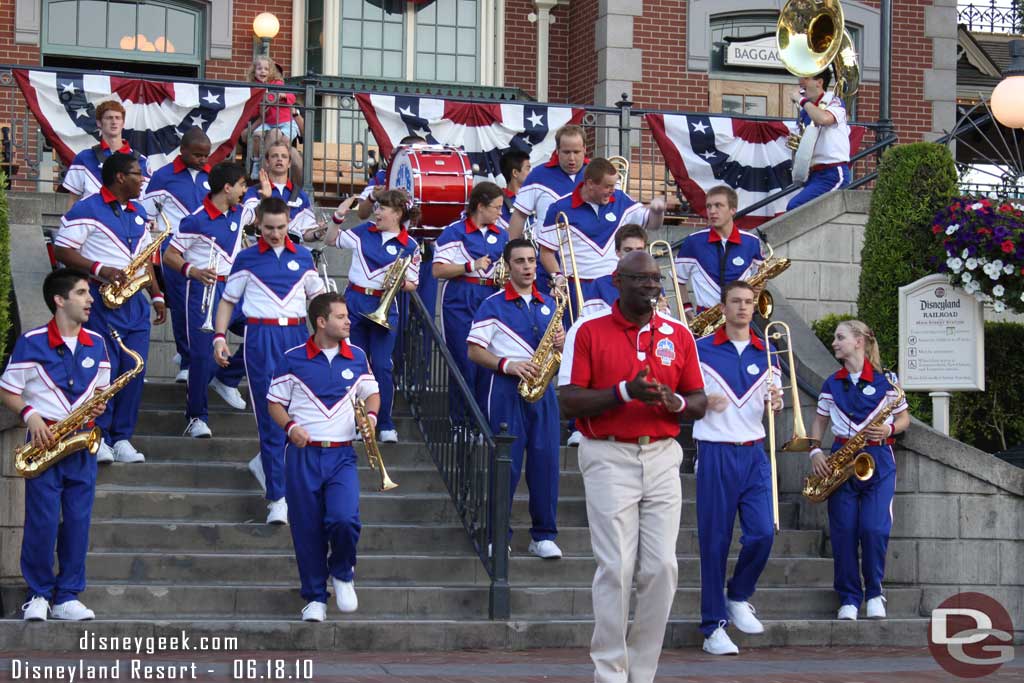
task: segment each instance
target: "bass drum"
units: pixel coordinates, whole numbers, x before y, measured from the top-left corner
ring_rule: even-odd
[[[436,237],[444,227],[460,218],[466,208],[473,185],[473,169],[468,155],[460,149],[448,146],[402,145],[396,148],[389,166],[387,181],[387,189],[401,189],[406,191],[421,210],[419,235]]]
[[[808,179],[811,166],[811,160],[815,146],[821,130],[820,128],[812,123],[812,124],[806,127],[801,138],[798,148],[794,156],[792,173],[793,181],[797,183],[803,183]]]

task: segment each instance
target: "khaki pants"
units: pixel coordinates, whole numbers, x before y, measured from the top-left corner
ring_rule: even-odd
[[[595,625],[590,655],[595,665],[595,683],[653,683],[677,584],[678,573],[676,546],[681,514],[681,488],[679,472],[683,452],[675,439],[665,439],[644,445],[584,439],[579,448],[579,463],[585,486],[587,509],[593,549],[597,564],[592,590]],[[636,609],[632,626],[628,622],[632,584],[638,557]]]

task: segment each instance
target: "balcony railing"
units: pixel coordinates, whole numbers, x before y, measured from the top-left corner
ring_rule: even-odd
[[[991,0],[987,3],[971,3],[958,5],[958,23],[965,26],[971,31],[986,33],[996,33],[1019,34],[1024,32],[1024,9],[1005,1],[999,2]]]

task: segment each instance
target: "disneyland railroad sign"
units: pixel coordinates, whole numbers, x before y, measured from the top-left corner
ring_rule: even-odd
[[[910,391],[984,391],[984,326],[983,305],[977,298],[951,285],[945,275],[932,274],[899,289],[899,378],[904,389]]]

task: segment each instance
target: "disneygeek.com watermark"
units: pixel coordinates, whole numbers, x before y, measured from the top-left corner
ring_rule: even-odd
[[[1004,664],[1014,659],[1013,628],[1011,617],[1003,605],[988,595],[976,592],[963,592],[950,597],[932,611],[928,634],[929,650],[939,665],[948,672],[962,678],[978,678],[992,674]]]

